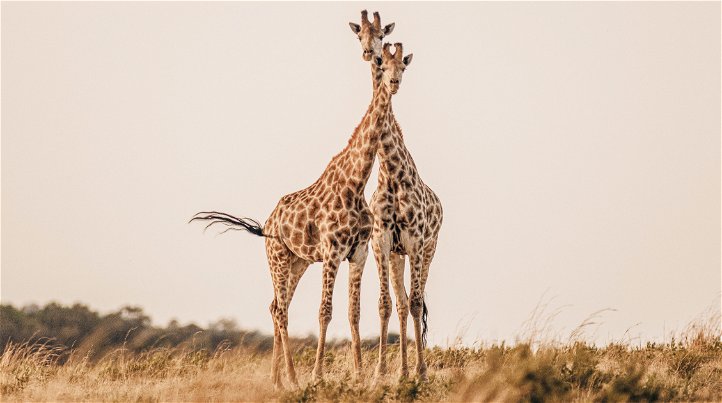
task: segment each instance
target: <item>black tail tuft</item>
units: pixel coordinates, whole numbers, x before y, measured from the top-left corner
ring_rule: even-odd
[[[425,297],[423,302],[422,309],[422,346],[425,348],[427,344],[427,332],[428,328],[427,323],[428,311],[427,306],[425,302]]]
[[[220,233],[224,233],[230,230],[244,230],[261,237],[267,237],[269,236],[263,233],[263,228],[258,221],[248,218],[240,218],[224,213],[213,211],[209,212],[200,212],[194,215],[189,221],[189,223],[198,220],[211,221],[204,229],[204,231],[215,224],[222,224],[229,228]]]

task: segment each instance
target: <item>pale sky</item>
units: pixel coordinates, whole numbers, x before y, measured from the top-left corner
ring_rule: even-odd
[[[312,3],[2,3],[2,303],[82,302],[105,313],[127,304],[142,306],[159,325],[173,318],[203,325],[220,318],[235,318],[241,327],[273,333],[268,307],[272,290],[262,239],[236,231],[218,236],[186,221],[197,211],[213,209],[265,221],[281,196],[311,185],[346,142],[371,100],[370,72],[347,22],[358,22],[360,9],[380,10],[383,23],[397,23],[389,41],[401,41],[415,57],[392,104],[423,179],[442,199],[445,217],[427,288],[431,342],[443,345],[462,335],[465,342],[513,340],[540,299],[548,300],[555,330],[566,335],[594,311],[607,308],[591,337],[603,342],[622,339],[659,340],[720,300],[720,3]],[[314,264],[301,281],[290,311],[291,334],[317,333],[321,264]],[[363,276],[361,335],[378,335],[378,278],[371,254]],[[336,285],[329,337],[347,337],[347,264],[343,264]],[[366,189],[369,197],[377,183],[375,171]],[[394,312],[390,329],[399,326]]]

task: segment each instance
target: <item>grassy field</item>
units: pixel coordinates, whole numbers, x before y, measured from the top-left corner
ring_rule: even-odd
[[[364,374],[367,379],[357,383],[351,380],[351,359],[348,346],[341,343],[331,348],[326,356],[328,373],[323,383],[309,384],[315,350],[306,344],[295,347],[295,358],[302,388],[274,391],[269,380],[271,360],[269,352],[243,347],[220,347],[211,352],[178,347],[150,349],[136,354],[121,347],[93,361],[73,350],[41,343],[8,344],[0,358],[0,393],[2,401],[341,401],[626,401],[688,400],[722,401],[722,345],[718,328],[699,328],[665,344],[649,344],[642,346],[614,344],[599,348],[579,342],[566,345],[555,343],[500,345],[472,348],[428,348],[429,381],[423,383],[413,379],[398,381],[398,351],[391,345],[389,366],[392,373],[382,384],[374,385],[370,382],[377,350],[364,350]]]

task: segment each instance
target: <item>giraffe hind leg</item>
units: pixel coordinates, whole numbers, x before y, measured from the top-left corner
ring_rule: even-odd
[[[280,378],[280,366],[282,355],[282,350],[280,332],[279,326],[277,324],[275,318],[275,313],[277,301],[274,297],[269,309],[274,320],[274,339],[272,361],[272,373],[271,377],[274,388],[277,390],[283,389],[283,385]]]
[[[410,282],[411,289],[410,292],[410,312],[414,321],[415,340],[417,361],[416,364],[416,373],[419,378],[423,380],[427,380],[426,372],[427,368],[423,356],[423,352],[424,348],[423,343],[422,322],[423,300],[422,277],[423,265],[421,253],[415,253],[410,256],[411,275]]]
[[[425,288],[429,273],[429,269],[435,253],[436,245],[436,238],[431,242],[430,242],[424,251],[421,278],[422,315],[422,344],[425,348],[427,342],[428,320],[428,310],[426,302]]]
[[[283,352],[280,329],[275,320],[274,321],[274,341],[272,367],[272,381],[275,389],[280,390],[284,388],[280,377],[280,366]],[[301,277],[305,272],[310,263],[298,259],[293,264],[287,281],[288,293],[288,300],[287,304],[290,306],[295,290]],[[277,300],[274,298],[270,308],[272,316],[275,316],[275,311],[277,304]]]
[[[390,261],[391,265],[391,278],[396,300],[396,305],[399,322],[399,336],[401,364],[400,369],[400,378],[408,377],[407,333],[407,322],[409,311],[409,304],[404,282],[405,256],[394,253],[392,253]]]
[[[267,256],[268,260],[274,287],[275,299],[275,305],[273,314],[274,326],[278,328],[280,343],[279,349],[283,349],[282,350],[286,365],[286,372],[290,382],[298,388],[298,383],[288,340],[288,311],[290,294],[289,291],[289,281],[291,274],[291,261],[292,253],[284,245],[277,241],[273,240],[267,240]],[[271,376],[280,382],[280,378],[275,373]],[[280,352],[277,348],[278,356],[275,358],[279,360]],[[274,345],[277,338],[274,333]],[[278,366],[275,367],[277,373],[279,371]]]

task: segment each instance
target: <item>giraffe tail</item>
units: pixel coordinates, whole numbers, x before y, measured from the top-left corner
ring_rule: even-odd
[[[428,327],[427,323],[428,311],[426,303],[424,297],[422,308],[422,346],[425,348],[427,344],[427,333]]]
[[[263,233],[263,228],[259,222],[253,219],[247,218],[240,218],[221,212],[212,211],[210,212],[200,212],[194,215],[189,221],[189,223],[195,221],[210,221],[204,229],[204,231],[215,224],[224,224],[227,228],[220,233],[224,233],[230,230],[243,230],[255,235],[262,237],[266,237],[270,236]]]

